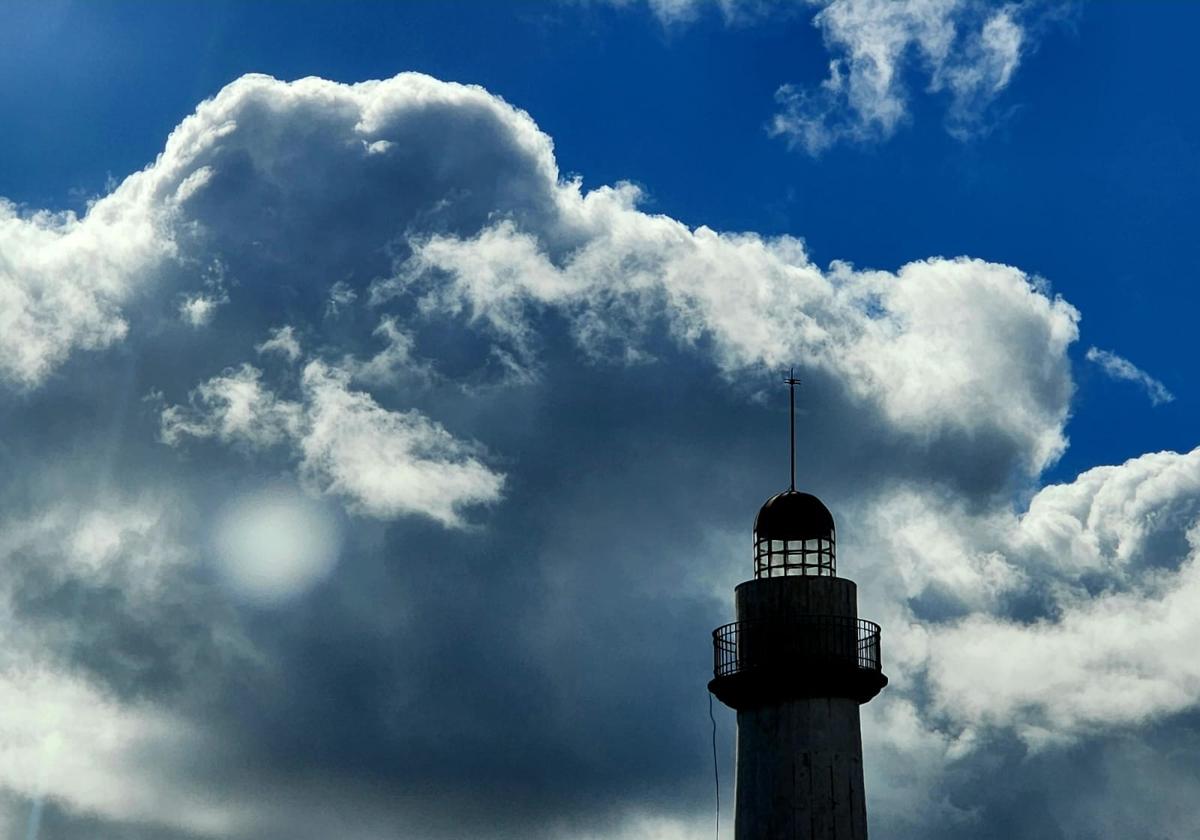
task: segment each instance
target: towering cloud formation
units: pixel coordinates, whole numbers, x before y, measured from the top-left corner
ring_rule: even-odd
[[[936,256],[886,272],[812,263],[799,239],[698,229],[640,210],[641,192],[625,183],[589,190],[559,175],[551,142],[528,115],[481,89],[409,74],[355,85],[249,76],[234,82],[177,126],[158,159],[76,217],[4,211],[0,294],[14,303],[5,374],[8,474],[23,477],[5,493],[1,584],[11,642],[2,688],[14,704],[38,707],[56,690],[79,699],[120,744],[84,743],[89,772],[48,761],[42,788],[0,777],[16,797],[45,796],[65,835],[93,836],[90,820],[152,825],[154,836],[369,837],[400,824],[419,837],[681,837],[708,806],[703,701],[708,636],[729,586],[749,571],[744,549],[753,510],[786,471],[764,432],[781,418],[768,399],[777,368],[796,363],[805,382],[801,474],[842,516],[846,567],[863,569],[865,609],[885,617],[893,686],[880,704],[876,745],[887,791],[879,818],[896,837],[928,836],[970,812],[934,806],[941,793],[987,803],[1014,790],[972,788],[985,741],[994,756],[1041,750],[1189,710],[1190,675],[1154,645],[1187,643],[1197,492],[1193,455],[1160,454],[1089,472],[1070,485],[1037,488],[1038,475],[1065,450],[1078,312],[1018,267]],[[47,757],[67,730],[57,717],[10,720],[6,744]],[[246,547],[306,509],[322,524],[321,552],[292,540],[264,540],[265,562]],[[99,767],[136,786],[133,755],[153,771],[153,808],[96,782]],[[230,498],[291,501],[232,515]],[[1066,683],[1082,687],[1068,704],[1050,700]],[[213,806],[175,808],[187,790]],[[1007,836],[1004,830],[973,824],[973,837]],[[1133,614],[1154,616],[1133,634]]]

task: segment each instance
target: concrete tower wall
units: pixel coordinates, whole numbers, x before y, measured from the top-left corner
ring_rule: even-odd
[[[868,840],[859,709],[889,683],[882,671],[880,627],[858,618],[856,583],[834,575],[835,522],[820,499],[792,488],[771,497],[760,509],[754,524],[754,578],[735,587],[736,619],[713,630],[714,669],[709,688],[715,697],[737,712],[735,840]]]
[[[735,840],[866,840],[867,834],[859,711],[858,701],[846,698],[814,698],[793,700],[737,711],[736,805]]]
[[[788,622],[807,615],[840,616],[850,618],[857,618],[857,585],[849,579],[827,576],[791,576],[756,579],[744,582],[734,589],[737,621],[779,621]]]
[[[823,696],[770,701],[737,710],[736,809],[735,840],[866,840],[867,832],[859,709],[859,701],[850,697]],[[779,623],[786,627],[811,616],[857,617],[856,584],[850,580],[827,576],[796,576],[755,579],[738,585],[735,596],[738,621]],[[847,624],[844,630],[819,637],[831,653],[854,656],[854,625]],[[748,636],[741,641],[744,652],[751,653],[763,641]],[[793,667],[802,677],[807,665],[799,661]],[[824,677],[814,674],[818,686],[825,683]]]

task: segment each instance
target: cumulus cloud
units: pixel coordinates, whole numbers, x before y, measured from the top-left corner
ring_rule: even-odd
[[[1115,725],[1133,725],[1194,707],[1200,674],[1177,658],[1177,651],[1194,647],[1200,634],[1193,607],[1197,594],[1195,566],[1191,559],[1165,594],[1113,594],[1068,606],[1059,619],[1027,626],[984,616],[974,617],[931,638],[931,678],[944,712],[969,725],[1013,727],[1032,746],[1065,741]]]
[[[778,367],[800,358],[844,384],[850,395],[885,413],[892,428],[920,440],[986,429],[1012,441],[1030,457],[1022,467],[1036,474],[1063,450],[1062,423],[1072,389],[1063,351],[1077,337],[1077,311],[1060,299],[1047,298],[1020,270],[975,260],[932,260],[909,264],[896,273],[859,271],[837,263],[827,273],[811,263],[798,239],[720,234],[702,226],[693,231],[669,218],[649,216],[635,209],[636,190],[626,188],[565,196],[576,225],[592,236],[555,260],[553,246],[505,221],[469,239],[438,236],[413,243],[413,255],[401,265],[398,276],[375,285],[376,301],[406,290],[418,292],[423,311],[436,310],[484,324],[520,358],[530,357],[530,312],[551,307],[568,314],[581,347],[594,357],[644,355],[638,339],[660,318],[676,340],[688,345],[707,344],[728,375],[759,365]],[[1031,348],[1026,353],[1012,354],[1014,343]],[[1013,392],[1005,384],[1015,380],[1023,384]]]
[[[173,252],[173,244],[158,220],[129,189],[96,202],[82,220],[73,213],[23,212],[11,203],[0,199],[0,378],[23,388],[39,385],[74,349],[99,349],[123,339],[129,329],[120,306],[139,285],[151,282],[154,270]],[[169,201],[160,206],[163,213],[170,213]]]
[[[1109,351],[1101,350],[1093,346],[1089,348],[1086,354],[1087,360],[1098,364],[1105,374],[1115,379],[1133,382],[1143,387],[1153,404],[1158,405],[1173,401],[1175,397],[1164,384],[1136,366],[1129,361]]]
[[[1115,726],[1133,726],[1195,707],[1200,674],[1177,655],[1197,643],[1200,625],[1191,606],[1197,598],[1197,549],[1200,538],[1200,449],[1184,454],[1156,452],[1118,466],[1090,469],[1071,483],[1046,487],[1019,514],[998,510],[976,515],[929,496],[912,495],[902,504],[893,498],[873,508],[868,521],[901,562],[889,574],[911,613],[925,620],[894,627],[894,645],[903,669],[926,672],[935,714],[966,744],[997,728],[1015,732],[1034,749],[1075,740]],[[929,613],[922,597],[931,591],[953,600],[957,608],[941,615]]]
[[[727,619],[730,587],[748,574],[746,540],[756,504],[782,482],[785,416],[765,389],[784,365],[802,366],[801,478],[838,512],[845,573],[860,580],[864,614],[882,620],[891,687],[868,711],[871,788],[892,838],[1015,835],[984,817],[1001,792],[977,781],[999,759],[1053,762],[1056,744],[1169,720],[1192,709],[1194,669],[1170,665],[1164,646],[1191,644],[1198,455],[1161,453],[1039,489],[1039,473],[1063,452],[1073,389],[1069,356],[1080,314],[1020,268],[963,257],[932,257],[887,271],[812,262],[800,239],[694,228],[643,210],[640,190],[621,184],[589,190],[559,175],[551,141],[528,115],[481,89],[406,74],[359,85],[244,77],[203,103],[171,134],[161,156],[77,219],[10,212],[8,235],[40,243],[3,262],[5,283],[81,300],[75,311],[27,294],[20,329],[47,340],[5,373],[29,398],[3,408],[12,439],[0,455],[17,479],[0,500],[28,512],[0,531],[9,654],[50,674],[11,702],[39,707],[55,694],[97,711],[89,732],[117,731],[121,748],[80,747],[90,770],[52,775],[44,791],[77,816],[154,826],[155,836],[373,837],[400,823],[422,838],[689,836],[707,817],[712,795],[704,688],[710,628]],[[178,301],[216,294],[211,267],[219,264],[226,301],[202,330],[180,321]],[[100,776],[144,792],[124,750],[137,753],[159,809],[119,798]],[[340,527],[324,547],[316,544],[311,503]],[[40,738],[37,722],[18,716],[4,743]],[[293,478],[319,500],[271,495]],[[0,780],[19,798],[38,794],[14,775]],[[122,353],[87,352],[123,342]]]
[[[359,232],[380,238],[380,247],[418,212],[436,229],[439,216],[486,214],[505,192],[516,206],[533,210],[547,195],[512,193],[529,185],[521,176],[531,168],[556,176],[549,142],[524,115],[478,88],[455,86],[426,99],[421,87],[436,83],[414,74],[404,80],[335,87],[316,79],[302,80],[291,106],[314,107],[313,146],[285,166],[282,148],[291,137],[267,133],[288,107],[272,79],[249,76],[203,106],[172,133],[159,159],[92,204],[82,218],[73,213],[26,212],[7,201],[0,205],[0,318],[0,375],[21,387],[36,387],[76,349],[99,349],[125,338],[130,328],[128,310],[144,292],[183,294],[174,314],[193,324],[206,322],[227,291],[215,274],[246,266],[248,254],[317,272],[342,258],[355,225],[385,225]],[[321,200],[350,209],[351,195],[332,188],[340,165],[388,165],[390,143],[399,141],[419,168],[444,155],[457,156],[464,166],[441,169],[417,189],[405,192],[401,205],[385,210],[384,196],[394,196],[396,179],[382,178],[361,197],[357,209],[331,225],[301,210],[314,187],[328,190]],[[434,145],[424,126],[456,118],[481,120],[497,141],[473,148]],[[489,165],[511,173],[510,179],[468,196],[456,182]],[[354,289],[340,280],[333,284],[327,301],[332,315],[354,300]],[[320,224],[322,235],[307,243],[291,237],[306,225]],[[306,98],[322,89],[336,95],[327,109]],[[266,222],[282,211],[295,214],[286,226]],[[254,200],[263,202],[257,213],[249,209]],[[352,145],[336,150],[334,144],[349,140]],[[457,195],[453,208],[444,198]]]
[[[299,443],[303,458],[300,468],[324,490],[351,498],[354,510],[373,516],[386,517],[418,512],[449,526],[462,524],[461,509],[472,505],[493,503],[500,498],[504,477],[485,466],[469,446],[455,438],[441,426],[415,411],[396,412],[383,409],[367,394],[348,389],[348,374],[315,361],[307,366],[303,374],[308,425]]]
[[[470,447],[418,412],[393,412],[380,407],[368,393],[349,390],[350,374],[315,360],[304,367],[301,400],[285,400],[262,386],[262,371],[246,363],[201,384],[192,392],[189,406],[166,406],[161,413],[162,441],[174,445],[186,438],[209,438],[254,449],[288,443],[299,456],[299,470],[319,491],[344,497],[354,512],[382,518],[422,513],[448,526],[462,525],[462,508],[499,500],[504,478],[484,465]]]

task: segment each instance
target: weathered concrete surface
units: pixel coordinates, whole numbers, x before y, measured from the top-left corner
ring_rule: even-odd
[[[750,580],[738,585],[735,590],[736,615],[738,621],[777,621],[788,622],[805,615],[824,615],[857,618],[857,603],[856,584],[849,579],[826,576],[792,576]]]
[[[813,698],[792,700],[737,712],[737,727],[735,840],[867,840],[859,706],[856,700],[845,698]]]

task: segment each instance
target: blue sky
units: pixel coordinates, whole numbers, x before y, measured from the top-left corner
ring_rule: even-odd
[[[589,2],[8,3],[0,17],[0,469],[0,597],[12,653],[0,670],[0,749],[0,834],[31,837],[380,837],[674,840],[710,835],[712,798],[704,686],[710,628],[729,619],[732,586],[749,575],[752,513],[786,478],[782,369],[794,363],[803,377],[800,484],[821,494],[838,518],[843,573],[860,581],[864,614],[882,623],[889,690],[863,714],[874,838],[1184,838],[1194,833],[1196,668],[1166,654],[1198,645],[1200,470],[1191,322],[1200,249],[1193,234],[1200,181],[1200,115],[1190,89],[1198,8],[1190,4],[1042,4],[593,0]]]

